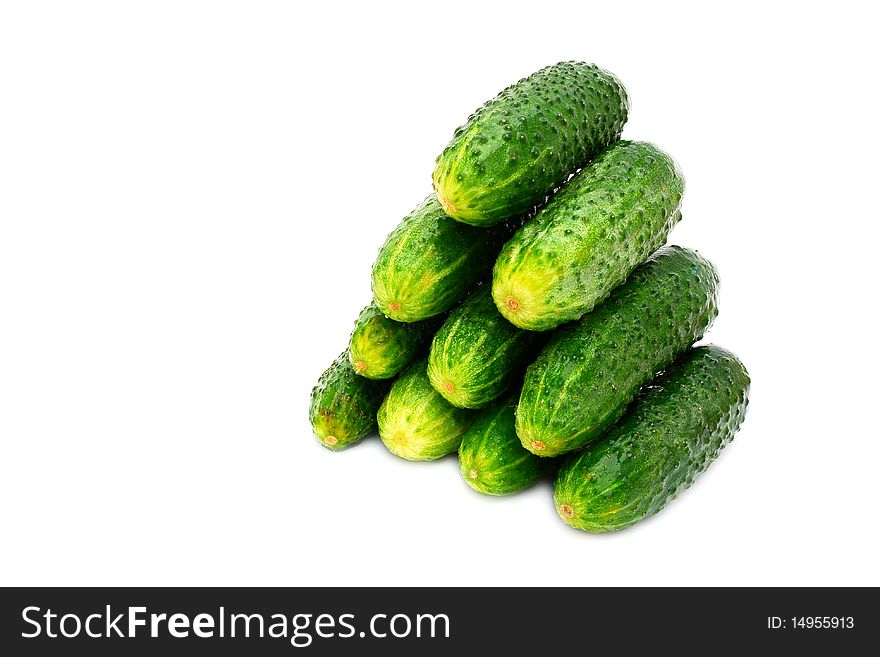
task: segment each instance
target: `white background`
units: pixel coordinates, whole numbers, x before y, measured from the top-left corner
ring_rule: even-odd
[[[878,585],[877,258],[878,129],[876,20],[861,3],[738,3],[723,10],[713,3],[445,2],[439,3],[149,2],[5,3],[0,11],[0,506],[0,582],[7,584],[343,585],[348,584],[566,585]],[[653,519],[617,535],[593,536],[569,529],[555,515],[548,484],[508,499],[481,498],[461,482],[455,458],[417,465],[391,457],[376,437],[344,453],[330,453],[312,438],[307,420],[308,393],[320,373],[343,348],[357,313],[369,300],[369,266],[386,235],[429,191],[434,158],[473,109],[517,78],[564,58],[596,62],[622,78],[633,100],[625,137],[652,140],[678,159],[688,180],[683,219],[670,241],[699,249],[721,270],[721,313],[708,338],[740,354],[754,378],[750,414],[735,441],[695,486]]]

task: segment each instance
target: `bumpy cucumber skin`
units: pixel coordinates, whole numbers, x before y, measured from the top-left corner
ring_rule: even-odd
[[[684,189],[684,180],[674,161],[650,143],[621,141],[609,147],[559,191],[531,222],[522,227],[504,246],[494,266],[492,292],[497,308],[510,322],[523,329],[545,331],[581,317],[599,303],[654,251],[664,244],[670,231],[681,218],[680,205]]]
[[[380,407],[377,416],[380,437],[390,452],[404,459],[415,461],[424,461],[437,459],[457,450],[462,436],[475,417],[474,412],[457,408],[448,403],[431,386],[427,376],[427,358],[422,358],[414,363],[395,381]]]
[[[478,492],[489,495],[509,495],[525,489],[533,485],[542,477],[552,472],[558,465],[557,460],[538,457],[523,449],[515,432],[515,412],[517,395],[513,395],[501,403],[481,411],[477,418],[463,436],[458,455],[461,474],[469,486]]]
[[[702,336],[717,314],[717,275],[713,266],[695,251],[674,246],[661,249],[632,273],[628,280],[614,291],[606,302],[577,322],[556,332],[526,373],[516,417],[516,430],[525,448],[539,455],[554,456],[577,449],[596,439],[618,420],[641,387]]]
[[[440,322],[432,319],[421,322],[409,323],[397,322],[387,317],[372,303],[360,313],[350,338],[349,351],[350,362],[356,373],[369,379],[389,379],[401,372],[420,352],[430,339]]]
[[[488,230],[471,227],[455,221],[445,214],[435,196],[431,195],[396,227],[381,248],[372,270],[372,287],[376,306],[387,317],[400,322],[417,322],[446,312],[479,280],[487,277],[503,242],[513,230],[508,225],[500,225]]]
[[[594,155],[619,138],[628,114],[629,102],[624,86],[613,75],[593,65],[577,62],[563,62],[545,68],[507,88],[472,114],[466,124],[456,130],[451,141],[438,158],[433,176],[434,188],[447,214],[459,221],[478,226],[490,225],[543,202],[544,198]]]
[[[446,400],[457,407],[475,409],[485,407],[509,389],[510,385],[520,377],[526,365],[535,358],[542,335],[519,330],[504,319],[495,308],[488,286],[480,286],[457,308],[453,310],[433,338],[429,354],[428,375],[432,385]]]
[[[376,428],[376,413],[389,387],[389,383],[384,381],[373,381],[357,375],[350,364],[347,351],[344,351],[321,376],[311,393],[309,419],[316,437],[324,446],[332,450],[340,450],[356,443]]]
[[[554,500],[560,517],[571,526],[590,532],[607,532],[627,527],[659,511],[680,492],[690,486],[733,438],[745,418],[750,382],[745,366],[731,353],[714,345],[689,350],[667,371],[646,388],[620,421],[601,441],[567,458],[557,477],[554,489]]]

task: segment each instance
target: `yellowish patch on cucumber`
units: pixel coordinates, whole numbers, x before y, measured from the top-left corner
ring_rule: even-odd
[[[565,518],[570,519],[574,517],[574,510],[571,505],[566,504],[562,504],[559,508],[560,512]]]
[[[538,440],[534,440],[531,444],[533,448],[534,449],[538,451],[545,450],[546,446],[542,441]]]
[[[335,436],[331,435],[327,435],[324,440],[325,444],[329,445],[330,446],[334,446],[338,444],[338,440]]]
[[[520,302],[512,295],[508,295],[505,299],[505,305],[507,309],[511,312],[515,313],[519,311],[520,307]]]
[[[455,205],[448,199],[438,193],[438,199],[445,213],[449,215],[453,215],[456,211]]]

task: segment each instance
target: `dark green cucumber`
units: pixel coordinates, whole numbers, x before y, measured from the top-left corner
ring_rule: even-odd
[[[349,351],[350,361],[356,373],[371,379],[388,379],[398,374],[419,354],[430,339],[437,326],[439,321],[430,320],[412,323],[401,323],[388,318],[372,303],[360,313],[350,338]]]
[[[527,369],[517,412],[516,429],[524,447],[539,455],[554,456],[576,449],[596,439],[616,421],[644,384],[702,336],[716,315],[717,274],[710,263],[694,251],[674,246],[661,249],[632,273],[628,280],[614,291],[606,302],[577,322],[556,332],[533,364]]]
[[[523,368],[536,356],[540,335],[518,329],[504,319],[496,309],[488,286],[480,286],[457,308],[453,310],[433,338],[429,356],[428,375],[432,385],[447,401],[460,408],[483,408],[503,394],[522,373]]]
[[[469,485],[479,492],[490,495],[505,495],[515,493],[535,484],[541,477],[551,472],[556,466],[556,460],[536,456],[523,448],[515,432],[515,412],[517,396],[514,395],[503,402],[481,412],[462,438],[458,456],[461,474]]]
[[[386,381],[373,381],[357,375],[351,366],[347,351],[342,353],[322,375],[311,393],[309,419],[315,435],[325,447],[336,450],[353,445],[376,428],[376,413],[389,387]]]
[[[618,424],[599,442],[568,458],[562,468],[555,483],[554,498],[557,510],[564,521],[573,527],[592,532],[614,531],[631,525],[659,511],[680,492],[690,486],[733,438],[745,417],[750,381],[745,367],[733,354],[714,345],[690,349],[667,371],[646,387]]]
[[[681,217],[679,209],[684,188],[684,181],[673,160],[650,143],[621,141],[609,147],[555,195],[533,220],[521,228],[504,246],[494,266],[492,292],[497,308],[507,319],[520,328],[542,331],[579,318],[599,303],[657,248],[664,244],[669,232]]]
[[[389,236],[380,250],[372,270],[372,287],[376,306],[386,316],[399,322],[414,322],[438,315],[450,309],[479,280],[487,277],[503,242],[510,234],[510,228],[503,225],[487,230],[467,226],[453,220],[444,213],[433,194],[403,220]]]
[[[628,113],[628,99],[624,87],[613,75],[593,65],[577,62],[564,62],[545,68],[507,88],[472,114],[467,123],[456,130],[452,140],[438,158],[433,176],[434,188],[447,214],[459,221],[485,227],[543,202],[544,198],[594,155],[619,138]]]
[[[474,412],[457,408],[448,403],[431,386],[427,376],[427,358],[422,358],[414,363],[395,381],[380,407],[377,416],[380,437],[391,453],[406,459],[417,461],[436,459],[458,450],[462,435],[474,419]]]

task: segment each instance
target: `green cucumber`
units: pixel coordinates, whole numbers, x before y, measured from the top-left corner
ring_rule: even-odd
[[[503,318],[496,309],[488,286],[480,286],[457,308],[453,310],[433,338],[429,354],[428,375],[432,385],[447,401],[460,408],[483,408],[505,392],[537,354],[539,334],[519,330]]]
[[[386,316],[398,322],[416,322],[444,313],[456,303],[480,280],[487,277],[504,239],[509,236],[510,228],[503,225],[487,230],[467,226],[453,220],[444,213],[435,197],[431,195],[398,225],[381,248],[372,270],[372,287],[376,306]]]
[[[492,495],[505,495],[515,493],[533,485],[543,476],[551,472],[556,465],[556,459],[542,458],[534,455],[522,447],[515,431],[516,394],[503,402],[481,412],[463,436],[458,455],[461,474],[469,486],[481,493]]]
[[[478,226],[490,225],[541,203],[544,198],[594,155],[619,138],[628,113],[628,99],[624,87],[613,75],[593,65],[577,62],[563,62],[545,68],[507,88],[472,114],[467,123],[456,130],[451,141],[438,158],[433,175],[434,188],[447,214],[459,221]]]
[[[614,531],[631,525],[659,511],[680,492],[690,486],[733,438],[745,417],[750,382],[745,366],[731,353],[714,345],[689,350],[667,371],[646,388],[620,421],[601,441],[568,458],[560,470],[554,489],[554,499],[559,516],[572,527],[592,532]]]
[[[377,415],[379,434],[383,442],[392,453],[402,458],[415,461],[434,460],[457,450],[463,434],[474,419],[474,412],[457,408],[448,403],[431,387],[427,374],[427,358],[422,358],[414,363],[396,380],[379,408]]]
[[[554,456],[579,448],[596,439],[616,421],[644,384],[702,336],[717,314],[717,275],[712,265],[696,252],[679,247],[664,247],[634,271],[626,282],[615,290],[606,302],[577,322],[556,332],[526,373],[517,410],[516,429],[524,447],[539,455]]]
[[[430,339],[437,326],[438,321],[428,320],[423,322],[407,323],[397,322],[384,316],[375,305],[371,304],[360,313],[350,338],[349,351],[350,361],[356,373],[371,379],[385,379],[392,378],[400,372],[415,358]]]
[[[339,450],[356,443],[375,429],[377,411],[389,386],[387,382],[370,380],[357,375],[350,364],[347,351],[344,351],[322,375],[311,393],[309,419],[315,435],[322,444],[332,450]]]
[[[579,318],[598,304],[655,250],[665,243],[668,234],[681,217],[679,209],[684,189],[684,181],[674,161],[651,143],[621,141],[609,147],[559,191],[539,213],[507,242],[496,261],[493,273],[492,294],[498,309],[508,320],[520,328],[542,331]]]

